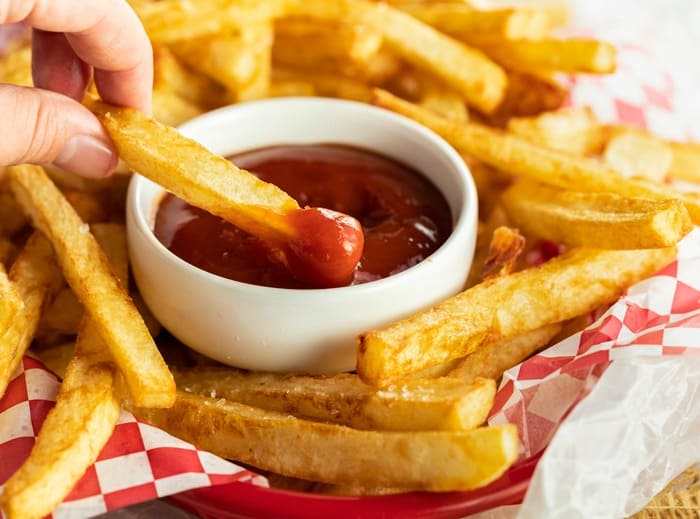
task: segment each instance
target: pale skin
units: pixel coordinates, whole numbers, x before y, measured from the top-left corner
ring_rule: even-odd
[[[110,174],[117,165],[117,155],[107,133],[98,121],[80,102],[92,76],[101,97],[109,103],[136,108],[148,114],[151,108],[151,92],[153,77],[152,50],[146,34],[136,15],[124,0],[0,0],[0,25],[21,22],[32,27],[32,71],[36,89],[0,84],[0,166],[24,163],[50,164],[86,177],[100,178]]]

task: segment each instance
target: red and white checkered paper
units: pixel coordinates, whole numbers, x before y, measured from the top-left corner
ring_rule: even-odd
[[[86,473],[63,503],[53,514],[54,518],[66,518],[87,517],[125,506],[162,497],[190,489],[232,482],[267,486],[266,479],[173,437],[157,428],[136,420],[130,413],[123,412],[112,436],[95,463]],[[58,378],[32,357],[26,355],[0,403],[0,481],[5,482],[28,456],[46,416],[53,407],[60,383]]]
[[[518,424],[524,455],[528,457],[541,451],[549,442],[559,425],[577,402],[587,395],[611,361],[637,356],[665,356],[700,355],[700,229],[696,229],[680,243],[678,259],[654,276],[635,285],[599,319],[585,330],[534,356],[505,373],[489,422]]]
[[[525,455],[538,452],[545,447],[566,415],[590,390],[612,360],[631,355],[675,356],[700,353],[700,231],[695,231],[683,244],[684,256],[656,276],[635,286],[596,323],[587,330],[534,357],[506,373],[490,422],[510,421],[519,425]],[[53,515],[56,519],[92,516],[106,511],[195,488],[236,481],[246,484],[266,485],[265,479],[222,459],[201,451],[153,427],[135,420],[129,413],[123,413],[117,429],[97,461]],[[590,106],[599,118],[607,122],[621,122],[651,130],[669,138],[684,139],[690,134],[674,103],[674,87],[666,72],[653,64],[642,48],[622,45],[619,54],[620,69],[614,76],[579,76],[574,84],[570,104]],[[59,380],[32,357],[26,357],[0,403],[0,482],[5,481],[28,455],[41,424],[54,403]]]

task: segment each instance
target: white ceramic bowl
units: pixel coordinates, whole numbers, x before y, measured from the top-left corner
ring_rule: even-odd
[[[356,363],[356,336],[361,332],[378,327],[427,307],[458,292],[464,285],[473,256],[477,222],[477,198],[474,183],[462,159],[446,142],[427,129],[405,118],[375,107],[347,101],[315,98],[285,98],[247,103],[224,108],[202,115],[181,127],[182,133],[198,141],[216,153],[226,156],[252,149],[280,144],[339,143],[375,151],[413,167],[431,180],[446,197],[452,212],[454,228],[448,240],[426,260],[394,276],[365,284],[340,288],[299,290],[257,286],[225,279],[194,267],[172,253],[156,239],[152,231],[157,202],[164,190],[144,177],[135,176],[130,186],[127,208],[129,246],[135,280],[146,303],[161,323],[182,342],[203,354],[224,363],[246,369],[322,373],[353,370]]]

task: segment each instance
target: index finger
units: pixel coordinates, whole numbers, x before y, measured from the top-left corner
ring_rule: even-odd
[[[45,1],[39,0],[0,0],[0,24],[7,23],[23,22],[35,28],[47,31],[66,33],[68,40],[78,57],[95,68],[95,80],[99,93],[105,101],[119,105],[133,107],[149,113],[153,75],[152,49],[144,29],[134,12],[124,0],[95,0],[87,2],[80,0]]]

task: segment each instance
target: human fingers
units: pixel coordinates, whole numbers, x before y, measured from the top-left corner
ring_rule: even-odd
[[[0,150],[0,165],[10,165],[28,162],[42,164],[51,164],[86,177],[99,178],[108,175],[117,166],[117,154],[103,127],[91,113],[79,103],[68,97],[51,91],[0,84],[0,130],[3,140]]]
[[[81,60],[74,52],[63,33],[50,32],[34,29],[32,39],[32,71],[34,83],[36,87],[61,93],[78,101],[82,100],[91,77],[91,67]]]
[[[5,23],[23,22],[37,29],[45,31],[66,33],[66,38],[78,58],[95,68],[95,81],[102,98],[110,103],[138,108],[146,113],[150,112],[153,71],[152,64],[152,50],[144,29],[133,11],[124,0],[69,0],[53,1],[31,0],[0,0],[0,24]]]

